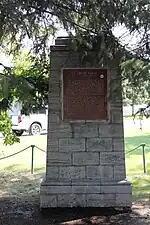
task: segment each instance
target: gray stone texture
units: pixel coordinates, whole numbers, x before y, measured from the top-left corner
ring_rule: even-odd
[[[99,157],[99,153],[89,152],[83,152],[85,153],[79,152],[81,153],[73,153],[73,165],[99,165],[100,162]]]
[[[60,138],[59,141],[59,151],[62,152],[78,152],[85,151],[85,140],[84,138],[80,139],[82,138]]]
[[[87,151],[96,152],[103,152],[112,151],[112,138],[88,138],[86,143]]]
[[[131,207],[132,203],[132,188],[130,183],[126,181],[125,159],[124,150],[124,140],[122,107],[121,90],[121,81],[119,76],[116,72],[115,66],[113,61],[109,61],[108,82],[108,111],[109,119],[105,121],[63,121],[63,100],[62,89],[63,85],[62,72],[62,68],[74,68],[81,67],[81,62],[78,52],[71,53],[65,45],[65,39],[58,38],[55,43],[57,44],[51,47],[51,67],[49,90],[48,132],[47,147],[46,172],[45,180],[42,181],[40,191],[40,204],[41,208],[56,207]],[[99,64],[93,66],[99,68]]]
[[[85,167],[81,166],[79,167],[71,166],[67,167],[69,166],[63,166],[65,167],[60,167],[59,170],[59,178],[62,179],[68,179],[72,180],[77,179],[81,179],[85,178]]]

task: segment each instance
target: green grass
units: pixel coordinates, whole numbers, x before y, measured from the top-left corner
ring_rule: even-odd
[[[143,164],[142,149],[141,147],[127,155],[126,156],[126,166],[128,179],[132,181],[133,187],[133,200],[139,202],[145,203],[150,201],[150,131],[149,126],[145,126],[144,125],[143,130],[140,130],[138,126],[136,127],[132,125],[128,129],[127,127],[124,131],[125,135],[125,148],[126,152],[130,151],[131,150],[142,143],[145,143],[146,145],[145,147],[146,163],[147,174],[144,174],[143,169]],[[149,120],[146,122],[149,123]]]
[[[35,148],[34,157],[34,174],[32,175],[30,170],[31,166],[31,148],[30,148],[22,153],[7,159],[1,160],[0,163],[0,184],[0,196],[14,196],[20,199],[24,196],[25,201],[29,200],[34,202],[35,200],[39,201],[39,186],[41,181],[41,177],[43,176],[45,169],[46,154]],[[126,166],[128,179],[132,181],[133,185],[133,201],[145,202],[149,201],[150,191],[150,130],[148,126],[141,130],[137,127],[131,125],[131,127],[125,127],[125,146],[126,152],[134,148],[142,143],[146,144],[145,151],[146,149],[146,160],[147,172],[146,176],[143,172],[143,163],[141,147],[137,150],[126,156]],[[12,146],[4,146],[0,142],[0,158],[3,157],[3,152],[5,153],[5,157],[31,145],[36,145],[46,151],[47,139],[46,135],[42,135],[40,136],[22,136],[20,139],[20,143],[15,144]]]

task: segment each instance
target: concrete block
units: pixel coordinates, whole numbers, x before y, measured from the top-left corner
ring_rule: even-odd
[[[125,156],[124,158],[124,153],[120,152],[108,152],[104,153],[106,152],[101,152],[100,155],[100,165],[122,165],[124,164]]]
[[[71,165],[72,163],[71,154],[67,153],[66,155],[66,153],[54,152],[48,152],[47,156],[48,160],[47,162],[48,166],[53,165]]]
[[[50,98],[49,99],[49,106],[51,110],[57,110],[55,111],[61,110],[62,105],[59,97],[52,97]]]
[[[115,185],[102,185],[101,188],[101,194],[111,194],[109,193],[113,194],[116,194],[117,192],[117,186]]]
[[[72,186],[72,193],[77,194],[75,193],[80,194],[86,194],[90,193],[91,194],[96,193],[100,194],[100,186],[94,186],[96,185],[92,186]]]
[[[50,128],[48,135],[49,133],[48,137],[50,138],[54,137],[57,138],[55,137],[59,138],[72,137],[72,129],[70,125],[65,123],[57,124],[53,124],[51,123],[49,127],[49,130]]]
[[[86,207],[86,195],[80,194],[76,195],[78,194],[73,195],[75,194],[66,194],[62,195],[58,195],[58,207]]]
[[[50,77],[50,82],[49,83],[52,87],[52,85],[56,86],[54,85],[59,86],[61,81],[60,76],[60,72],[56,71],[52,71],[53,75],[53,77]]]
[[[117,194],[116,197],[116,205],[118,206],[127,207],[131,207],[132,205],[132,194],[130,193],[126,194]]]
[[[112,151],[112,138],[88,138],[86,143],[87,151],[97,152],[108,151]]]
[[[100,194],[87,194],[87,207],[104,207],[104,195]]]
[[[119,124],[112,124],[111,127],[111,131],[112,137],[122,137],[120,138],[124,137],[123,125]]]
[[[50,110],[49,109],[48,116],[48,122],[50,127],[51,125],[51,123],[55,123],[59,124],[60,122],[60,117],[59,112],[54,112]]]
[[[83,139],[77,138],[63,138],[61,139],[60,137],[59,142],[59,151],[62,152],[78,152],[85,151],[85,139],[81,138]]]
[[[113,138],[113,150],[116,151],[120,151],[124,152],[124,138]]]
[[[87,174],[87,178],[93,179],[98,178],[96,179],[107,178],[113,178],[114,174],[113,173],[114,169],[113,171],[113,166],[87,166],[86,168]]]
[[[111,138],[112,136],[111,129],[111,125],[109,124],[102,124],[104,125],[100,124],[99,125],[99,130],[98,128],[99,132],[99,137],[102,138]]]
[[[111,123],[116,124],[123,124],[123,115],[122,108],[118,108],[120,109],[115,109],[111,110],[111,114],[110,112],[111,118]]]
[[[49,92],[48,96],[49,94],[49,98],[57,97],[61,97],[61,92],[62,91],[58,90],[58,88],[54,91],[53,92],[50,88]],[[51,109],[50,105],[49,108]]]
[[[123,162],[121,166],[114,165],[114,179],[119,180],[124,180],[126,177],[125,164],[124,166],[125,162]]]
[[[85,138],[92,137],[98,137],[98,125],[96,124],[81,124],[83,125],[78,124],[74,124],[73,126],[74,132],[74,137],[81,137],[79,138],[83,137]]]
[[[85,167],[81,167],[69,166],[71,167],[65,166],[67,167],[60,167],[59,170],[59,178],[62,179],[68,179],[73,180],[78,178],[79,179],[85,178]]]
[[[49,179],[47,178],[45,183],[43,183],[45,184],[41,186],[71,186],[72,184],[73,183],[69,180],[59,179]]]
[[[79,153],[73,153],[73,165],[99,165],[99,153],[97,153],[85,152],[86,153],[83,152]]]
[[[49,179],[58,179],[59,175],[58,171],[58,167],[55,167],[47,166],[46,171],[46,177]]]
[[[40,194],[40,208],[50,208],[48,207],[52,208],[55,207],[53,208],[57,207],[57,200],[55,195],[49,195],[49,196],[42,194]]]
[[[47,157],[50,153],[51,155],[51,152],[57,152],[59,150],[59,146],[58,139],[56,138],[48,138],[47,145]]]
[[[130,185],[118,185],[117,188],[117,193],[122,194],[131,194],[132,192],[132,186]]]
[[[41,189],[40,193],[44,195],[47,195],[48,196],[52,194],[52,195],[55,194],[67,194],[72,193],[72,189],[71,185],[69,186],[60,186],[56,185],[58,186],[42,186]]]

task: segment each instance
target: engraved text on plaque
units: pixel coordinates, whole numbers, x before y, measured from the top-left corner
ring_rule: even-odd
[[[63,119],[66,120],[107,120],[107,70],[103,69],[88,69],[84,68],[86,69],[64,69],[63,72]]]

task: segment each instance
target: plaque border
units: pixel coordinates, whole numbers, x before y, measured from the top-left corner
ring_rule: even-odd
[[[62,68],[61,71],[61,118],[63,122],[72,123],[83,123],[87,122],[94,123],[92,122],[99,123],[104,123],[109,124],[110,122],[110,105],[108,99],[110,90],[109,89],[109,76],[110,72],[108,68],[109,67],[89,67],[91,68],[87,67],[65,67],[67,68]],[[63,71],[68,69],[71,70],[75,70],[79,69],[80,70],[84,69],[91,70],[96,69],[103,70],[107,70],[107,96],[106,94],[107,102],[107,119],[105,120],[78,120],[64,119],[64,106],[63,102],[64,96],[64,88],[63,83],[64,85],[63,80],[64,82],[63,75],[64,75]]]

